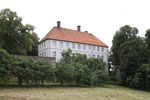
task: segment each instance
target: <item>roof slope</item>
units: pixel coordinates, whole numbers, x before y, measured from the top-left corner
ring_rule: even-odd
[[[73,30],[64,28],[60,27],[62,28],[53,27],[52,30],[50,30],[46,36],[39,42],[41,42],[47,39],[51,39],[58,40],[66,41],[75,42],[87,44],[96,45],[107,47],[108,47],[108,46],[97,38],[92,34],[84,32],[80,32],[76,30]]]

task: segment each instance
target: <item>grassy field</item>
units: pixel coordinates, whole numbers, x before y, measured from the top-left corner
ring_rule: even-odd
[[[38,87],[0,87],[0,100],[150,100],[150,92],[141,91],[127,88],[119,86],[113,85],[106,85],[102,87],[89,87],[91,88],[83,87],[64,87],[56,86]]]

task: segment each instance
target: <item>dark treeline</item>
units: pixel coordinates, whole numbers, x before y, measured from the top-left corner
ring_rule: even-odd
[[[89,59],[84,55],[78,54],[74,54],[69,50],[65,52],[63,52],[63,59],[60,60],[62,61],[57,62],[55,66],[45,61],[41,60],[35,61],[32,59],[28,59],[23,57],[13,56],[6,52],[5,50],[1,49],[0,50],[0,83],[3,84],[7,84],[13,78],[17,78],[16,84],[17,82],[20,87],[21,85],[22,87],[23,83],[27,85],[44,85],[44,81],[60,82],[61,85],[67,84],[68,85],[75,85],[79,86],[80,85],[89,86],[94,85],[92,86],[99,85],[108,79],[108,75],[104,70],[105,64],[102,59],[91,58]]]
[[[111,76],[113,80],[117,82],[118,84],[130,87],[132,87],[140,89],[149,89],[150,91],[150,30],[147,30],[145,36],[146,37],[142,37],[138,36],[138,29],[134,27],[130,27],[129,25],[124,25],[126,26],[121,27],[119,31],[117,31],[113,38],[112,44],[113,43],[111,50],[112,54],[111,53],[110,59],[111,59],[113,64],[115,67],[114,71],[113,71]]]

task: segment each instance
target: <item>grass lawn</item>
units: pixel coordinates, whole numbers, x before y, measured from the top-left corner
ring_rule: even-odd
[[[0,100],[150,100],[150,92],[141,91],[127,88],[119,86],[113,85],[105,85],[102,87],[89,87],[91,88],[83,87],[68,87],[54,86],[36,87],[0,87]]]

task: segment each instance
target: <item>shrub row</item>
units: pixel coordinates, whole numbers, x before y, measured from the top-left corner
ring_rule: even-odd
[[[25,81],[26,85],[44,85],[44,81],[53,81],[62,83],[60,84],[62,85],[67,84],[72,85],[76,84],[77,85],[84,85],[88,86],[93,85],[99,85],[103,82],[108,79],[108,74],[104,71],[105,63],[101,60],[103,59],[89,58],[89,60],[86,56],[86,55],[77,54],[73,54],[70,49],[67,51],[62,53],[63,57],[59,62],[57,62],[55,66],[43,60],[34,61],[33,59],[28,59],[26,58],[9,55],[5,50],[0,49],[0,82],[6,84],[12,77],[16,77],[18,80],[18,85],[20,85],[21,86]]]

